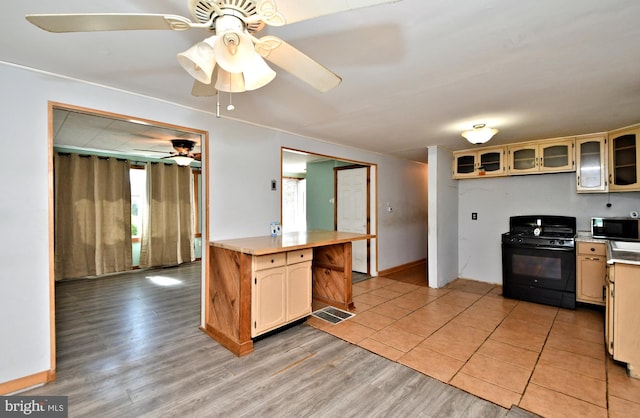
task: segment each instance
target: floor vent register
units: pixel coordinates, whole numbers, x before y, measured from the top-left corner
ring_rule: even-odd
[[[346,320],[356,315],[355,314],[345,311],[339,309],[331,306],[329,306],[318,310],[313,312],[312,311],[312,315],[322,320],[329,322],[333,324],[337,324]]]

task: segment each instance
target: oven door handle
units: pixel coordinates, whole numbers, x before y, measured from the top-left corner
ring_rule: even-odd
[[[554,251],[571,252],[575,252],[575,247],[561,247],[539,246],[534,246],[518,245],[514,245],[503,243],[503,247],[516,249],[535,250],[547,250]]]

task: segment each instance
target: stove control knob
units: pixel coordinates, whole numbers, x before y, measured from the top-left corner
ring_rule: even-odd
[[[549,243],[551,245],[555,245],[555,240],[550,240]]]
[[[559,240],[558,243],[559,245],[563,245],[564,243],[564,241],[563,240]]]
[[[518,241],[520,243],[524,242],[523,241],[523,239],[522,238],[518,238],[517,242]]]

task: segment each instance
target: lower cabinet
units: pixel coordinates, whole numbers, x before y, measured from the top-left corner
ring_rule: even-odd
[[[627,370],[630,377],[640,378],[640,307],[638,303],[640,296],[640,266],[636,265],[620,263],[614,263],[609,269],[608,285],[609,291],[609,296],[607,303],[606,337],[608,350],[615,360],[627,363]]]
[[[606,264],[606,247],[604,243],[581,242],[577,242],[577,249],[576,294],[576,301],[586,303],[605,306],[606,291],[605,288]]]
[[[251,336],[255,337],[311,314],[312,282],[312,262],[313,252],[311,248],[306,250],[294,251],[253,257],[251,299]]]

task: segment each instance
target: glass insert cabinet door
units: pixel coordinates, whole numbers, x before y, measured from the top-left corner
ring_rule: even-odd
[[[546,147],[542,150],[542,166],[546,168],[556,168],[563,167],[569,164],[569,151],[567,145],[556,145],[552,146]]]
[[[480,165],[479,169],[489,173],[500,171],[503,169],[503,162],[502,155],[503,157],[503,152],[499,150],[481,153],[483,152],[479,152]]]
[[[516,170],[525,170],[534,169],[536,166],[536,148],[525,148],[513,152],[513,168]]]
[[[627,134],[612,139],[613,173],[613,183],[617,185],[624,186],[634,185],[638,183],[637,156],[637,139],[635,134]]]
[[[572,171],[575,169],[574,164],[574,138],[559,138],[554,140],[544,141],[538,141],[534,143],[526,143],[518,145],[509,146],[509,175],[541,172],[555,172]]]
[[[506,175],[506,166],[505,161],[506,151],[506,147],[493,147],[484,149],[459,151],[454,152],[453,178],[468,178],[486,176],[501,176]]]
[[[531,173],[539,171],[538,160],[538,145],[534,143],[530,143],[528,144],[524,144],[509,146],[509,162],[508,169],[510,175]]]
[[[605,136],[599,136],[580,138],[576,139],[576,183],[578,192],[601,192],[609,190],[605,172],[606,170],[605,164],[607,152]]]

